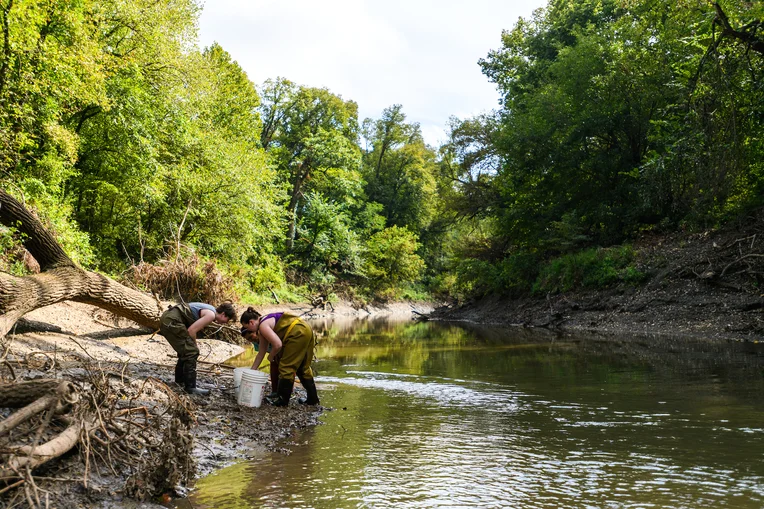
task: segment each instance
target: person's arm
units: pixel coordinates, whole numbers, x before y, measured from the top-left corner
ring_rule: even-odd
[[[200,313],[200,318],[196,321],[188,328],[188,332],[191,337],[195,340],[197,339],[196,336],[199,331],[212,322],[215,318],[215,313],[207,309],[203,309]]]
[[[252,365],[251,369],[258,370],[265,356],[268,345],[268,341],[265,338],[261,337],[259,341],[259,348],[258,353]]]
[[[259,332],[260,336],[268,341],[271,345],[271,351],[268,360],[272,362],[277,353],[279,352],[282,347],[282,341],[274,331],[271,324],[269,322],[272,320],[268,320],[260,324]]]

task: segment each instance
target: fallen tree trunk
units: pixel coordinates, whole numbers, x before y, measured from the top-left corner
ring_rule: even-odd
[[[72,300],[97,306],[153,329],[158,329],[162,310],[157,300],[149,295],[127,287],[101,274],[83,270],[69,258],[55,239],[43,226],[20,202],[0,188],[0,223],[15,228],[22,234],[24,246],[40,265],[41,273],[20,278],[0,271],[0,338],[4,336],[23,315],[35,309],[66,300]]]

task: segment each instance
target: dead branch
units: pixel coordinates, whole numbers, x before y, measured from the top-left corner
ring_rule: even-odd
[[[58,401],[58,397],[53,393],[38,399],[14,413],[0,423],[0,435],[3,435],[24,422],[30,419],[34,416],[53,407]]]
[[[88,434],[95,428],[96,424],[94,418],[76,422],[51,440],[35,448],[28,446],[24,446],[17,449],[14,456],[10,457],[4,467],[0,468],[0,477],[10,477],[24,469],[28,468],[32,470],[48,461],[59,457],[73,448],[80,440],[83,433]]]
[[[20,408],[25,406],[44,396],[58,392],[59,385],[64,384],[67,386],[61,389],[61,394],[69,394],[66,398],[72,398],[77,388],[70,382],[53,379],[37,379],[8,384],[0,384],[0,408]]]
[[[751,253],[740,257],[734,260],[727,265],[721,272],[719,277],[723,277],[728,269],[732,266],[746,259],[755,257],[760,258],[764,257],[764,254]]]

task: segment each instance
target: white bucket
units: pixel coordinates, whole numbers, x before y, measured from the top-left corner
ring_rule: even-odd
[[[265,391],[265,386],[269,378],[268,374],[255,370],[250,369],[242,372],[237,401],[241,405],[252,407],[260,407]]]
[[[254,371],[249,368],[245,368],[241,367],[242,368],[234,368],[234,385],[235,395],[238,397],[242,374],[247,371]]]

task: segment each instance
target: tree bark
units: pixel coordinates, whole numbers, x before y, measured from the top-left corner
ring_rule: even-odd
[[[3,435],[34,416],[46,410],[51,409],[56,413],[62,413],[70,409],[72,405],[78,402],[80,397],[79,392],[75,385],[69,381],[49,380],[35,380],[13,384],[0,384],[0,406],[7,408],[19,406],[19,402],[24,402],[31,398],[31,402],[5,419],[0,422],[0,435]]]
[[[124,286],[101,274],[81,269],[69,258],[55,239],[43,226],[37,218],[4,190],[0,188],[0,223],[17,229],[23,236],[23,245],[38,262],[42,272],[31,276],[19,277],[0,272],[0,338],[4,336],[23,315],[35,309],[63,301],[72,300],[94,305],[153,329],[158,329],[162,310],[158,302],[147,294]]]
[[[728,36],[738,40],[744,43],[751,49],[763,55],[764,55],[764,40],[760,39],[757,33],[764,25],[761,20],[756,20],[745,27],[738,29],[732,27],[728,17],[718,2],[713,3],[716,13],[715,22],[722,26],[722,37]]]
[[[0,384],[0,408],[19,408],[27,405],[42,397],[53,394],[58,398],[70,403],[76,402],[78,395],[76,387],[70,382],[57,379],[36,379],[21,382],[6,384]]]
[[[297,168],[297,171],[291,194],[290,201],[288,207],[290,214],[286,243],[287,251],[292,252],[296,235],[297,207],[301,192],[301,187],[309,172],[309,167],[303,174],[303,166],[307,163],[300,163]]]

